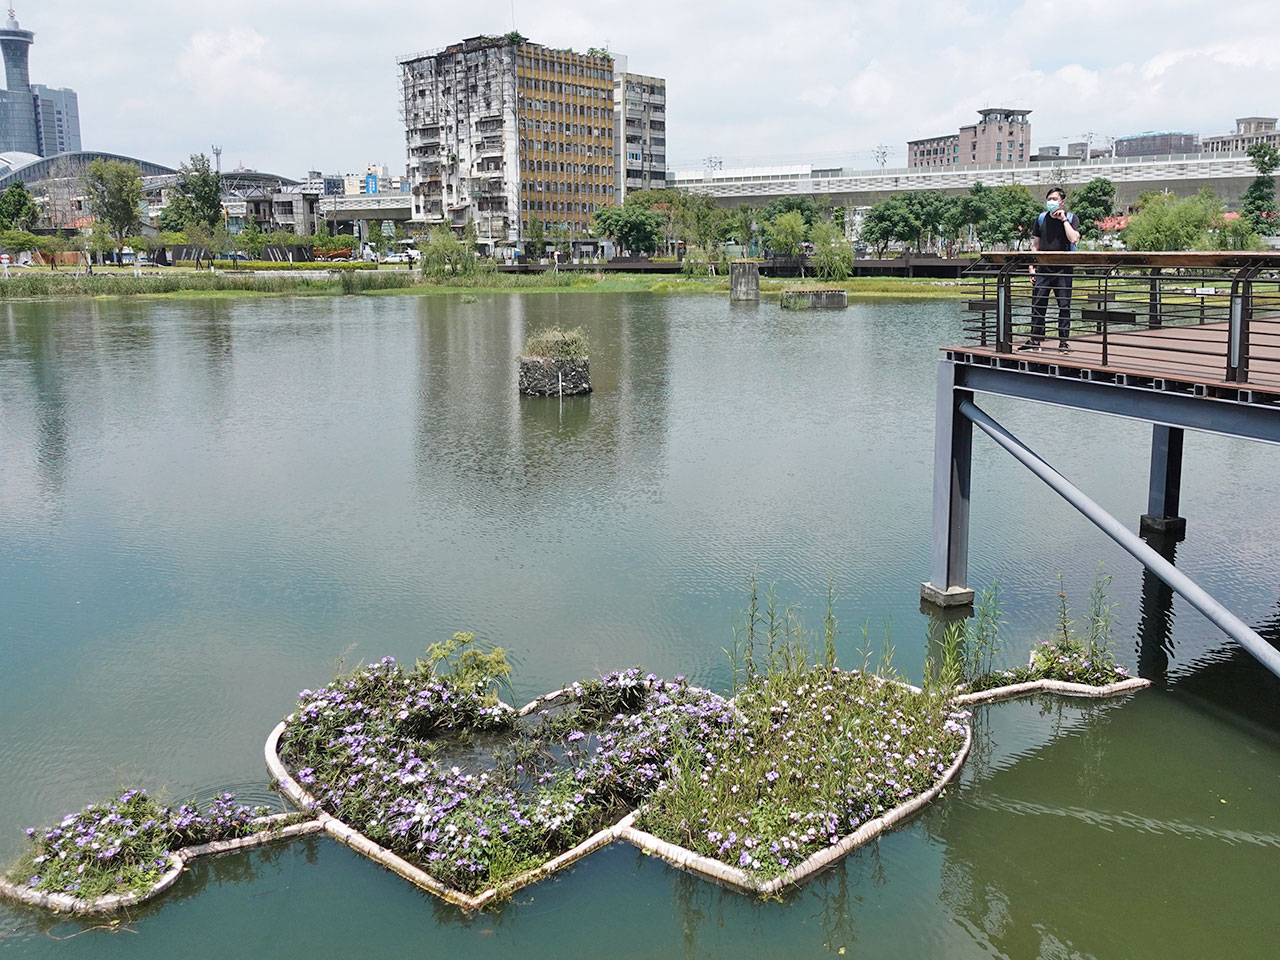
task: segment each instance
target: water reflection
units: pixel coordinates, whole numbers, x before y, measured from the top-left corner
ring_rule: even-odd
[[[418,377],[415,458],[420,489],[433,498],[442,481],[454,486],[465,501],[502,492],[522,500],[567,484],[583,488],[586,495],[617,497],[619,486],[652,490],[665,459],[669,354],[668,325],[660,298],[646,305],[613,299],[605,310],[596,295],[545,295],[492,296],[473,304],[431,297],[418,300]],[[522,397],[516,392],[516,360],[527,334],[551,324],[585,327],[590,344],[593,394],[577,397]],[[468,486],[473,480],[483,481],[480,490]]]
[[[1165,685],[1170,658],[1174,653],[1172,608],[1175,591],[1149,569],[1143,565],[1136,650],[1139,675],[1150,680],[1159,688]],[[1177,546],[1180,538],[1149,531],[1144,537],[1149,545],[1171,564],[1176,562]]]

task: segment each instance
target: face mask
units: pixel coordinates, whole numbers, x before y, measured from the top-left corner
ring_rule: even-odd
[[[1054,212],[1060,207],[1060,201],[1052,199],[1045,201],[1046,211],[1050,213]]]

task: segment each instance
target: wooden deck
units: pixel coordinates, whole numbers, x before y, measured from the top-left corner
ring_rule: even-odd
[[[1065,353],[1058,349],[1059,341],[1054,337],[1056,317],[1048,317],[1048,337],[1037,350],[1017,350],[1015,345],[1026,338],[1018,337],[1012,352],[998,352],[993,345],[964,344],[942,348],[949,354],[1022,361],[1036,365],[1047,365],[1071,371],[1084,371],[1170,381],[1180,384],[1206,387],[1209,391],[1248,391],[1280,398],[1280,318],[1253,318],[1249,324],[1248,381],[1230,383],[1227,379],[1227,326],[1226,322],[1173,326],[1125,331],[1107,331],[1105,364],[1102,334],[1070,336]]]

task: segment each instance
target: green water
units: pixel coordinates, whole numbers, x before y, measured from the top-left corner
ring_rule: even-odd
[[[730,627],[752,566],[819,624],[828,575],[837,582],[841,662],[858,663],[864,620],[875,642],[889,629],[901,671],[918,678],[927,634],[917,595],[928,568],[936,346],[959,339],[963,318],[956,303],[875,304],[799,315],[707,297],[536,294],[448,297],[6,304],[0,316],[0,861],[20,851],[23,831],[135,781],[180,797],[226,789],[267,797],[261,742],[301,689],[327,680],[337,659],[412,658],[453,630],[471,629],[512,651],[517,701],[598,670],[635,665],[724,689]],[[1026,700],[979,710],[977,748],[959,783],[925,813],[780,902],[755,903],[616,845],[521,893],[501,910],[469,918],[325,839],[205,862],[116,933],[0,904],[0,952],[7,956],[612,956],[781,956],[1274,957],[1280,937],[1280,686],[1180,601],[1167,602],[1130,559],[998,449],[976,441],[971,565],[974,582],[1003,581],[1011,663],[1053,622],[1058,571],[1081,607],[1100,558],[1112,573],[1118,658],[1158,680],[1157,688],[1113,704]],[[1280,638],[1279,450],[1188,433],[1178,565],[1271,639]],[[988,397],[979,402],[1118,516],[1135,522],[1145,505],[1147,426]],[[595,392],[585,399],[518,399],[513,360],[527,331],[552,322],[588,328]]]

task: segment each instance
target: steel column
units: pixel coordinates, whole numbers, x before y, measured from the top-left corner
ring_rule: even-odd
[[[968,399],[958,403],[959,412],[975,424],[1120,545],[1178,593],[1273,673],[1280,677],[1280,651],[1273,647],[1150,546],[1103,509],[1050,465]]]
[[[972,444],[972,423],[959,412],[960,403],[972,401],[972,393],[956,387],[957,365],[951,361],[940,361],[938,371],[936,404],[931,581],[921,585],[922,598],[939,605],[950,606],[972,603],[974,593],[967,585],[967,565]]]
[[[1186,520],[1179,515],[1181,473],[1184,431],[1180,428],[1153,423],[1148,510],[1140,519],[1140,532],[1144,534],[1154,532],[1166,534],[1180,540],[1185,536]]]

